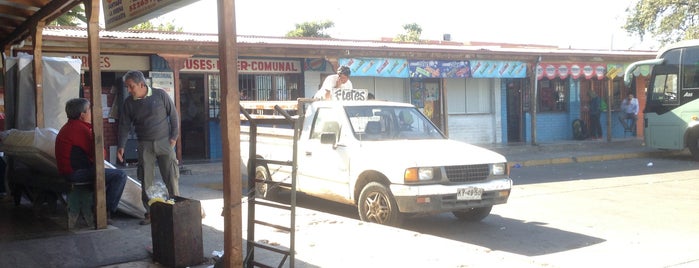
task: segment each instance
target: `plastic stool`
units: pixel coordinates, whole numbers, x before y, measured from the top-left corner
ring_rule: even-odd
[[[91,183],[79,185],[74,185],[72,190],[67,194],[68,224],[68,229],[70,230],[76,227],[78,221],[81,215],[85,221],[88,227],[94,228],[94,215],[92,207],[93,205],[93,191]]]

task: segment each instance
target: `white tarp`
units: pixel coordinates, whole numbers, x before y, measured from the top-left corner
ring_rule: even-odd
[[[64,107],[67,100],[79,97],[80,89],[80,72],[81,60],[69,58],[42,57],[43,81],[42,86],[43,92],[43,107],[44,127],[60,129],[67,120]],[[21,54],[16,57],[7,57],[5,97],[6,113],[6,129],[13,128],[24,130],[33,130],[36,126],[36,107],[35,80],[33,74],[33,55]]]
[[[52,175],[58,175],[58,171],[55,158],[55,139],[58,132],[56,129],[46,128],[43,129],[37,128],[34,130],[22,130],[12,129],[0,132],[0,148],[6,156],[12,157],[33,170],[38,170],[45,174]],[[125,187],[117,209],[126,214],[139,218],[144,218],[145,210],[141,198],[141,183],[128,175]],[[105,160],[105,168],[115,168],[112,164]]]

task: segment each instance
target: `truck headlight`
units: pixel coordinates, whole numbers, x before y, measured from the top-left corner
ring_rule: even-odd
[[[491,165],[491,169],[492,175],[505,175],[507,172],[507,167],[506,163],[496,163],[498,164],[493,164]]]
[[[434,169],[431,167],[422,167],[420,168],[409,168],[405,170],[404,177],[404,181],[407,182],[414,182],[425,181],[434,179]]]

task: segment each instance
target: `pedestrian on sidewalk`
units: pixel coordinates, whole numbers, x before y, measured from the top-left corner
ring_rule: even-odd
[[[634,135],[636,134],[635,128],[636,128],[637,115],[639,111],[639,107],[638,100],[634,97],[633,93],[629,93],[627,97],[621,103],[621,113],[619,116],[619,120],[624,128],[624,130],[631,130]],[[627,124],[627,120],[631,120],[631,124]]]
[[[599,139],[602,137],[602,133],[600,121],[601,109],[601,101],[599,96],[592,90],[590,90],[589,93],[590,98],[589,107],[590,131],[590,135],[592,139]]]
[[[130,96],[124,100],[123,107],[118,126],[119,140],[117,154],[118,160],[123,162],[124,150],[130,129],[133,125],[138,141],[138,155],[137,176],[142,184],[142,201],[146,210],[145,219],[140,223],[143,225],[150,224],[150,208],[148,204],[149,198],[147,194],[147,189],[154,185],[155,171],[155,161],[157,161],[160,173],[170,196],[179,195],[179,167],[174,149],[179,133],[179,118],[173,101],[164,90],[148,86],[142,71],[129,71],[122,77]]]

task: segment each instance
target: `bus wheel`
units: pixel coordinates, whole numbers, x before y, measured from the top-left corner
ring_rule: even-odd
[[[695,131],[694,131],[689,135],[687,143],[692,156],[695,161],[699,161],[699,130]]]

